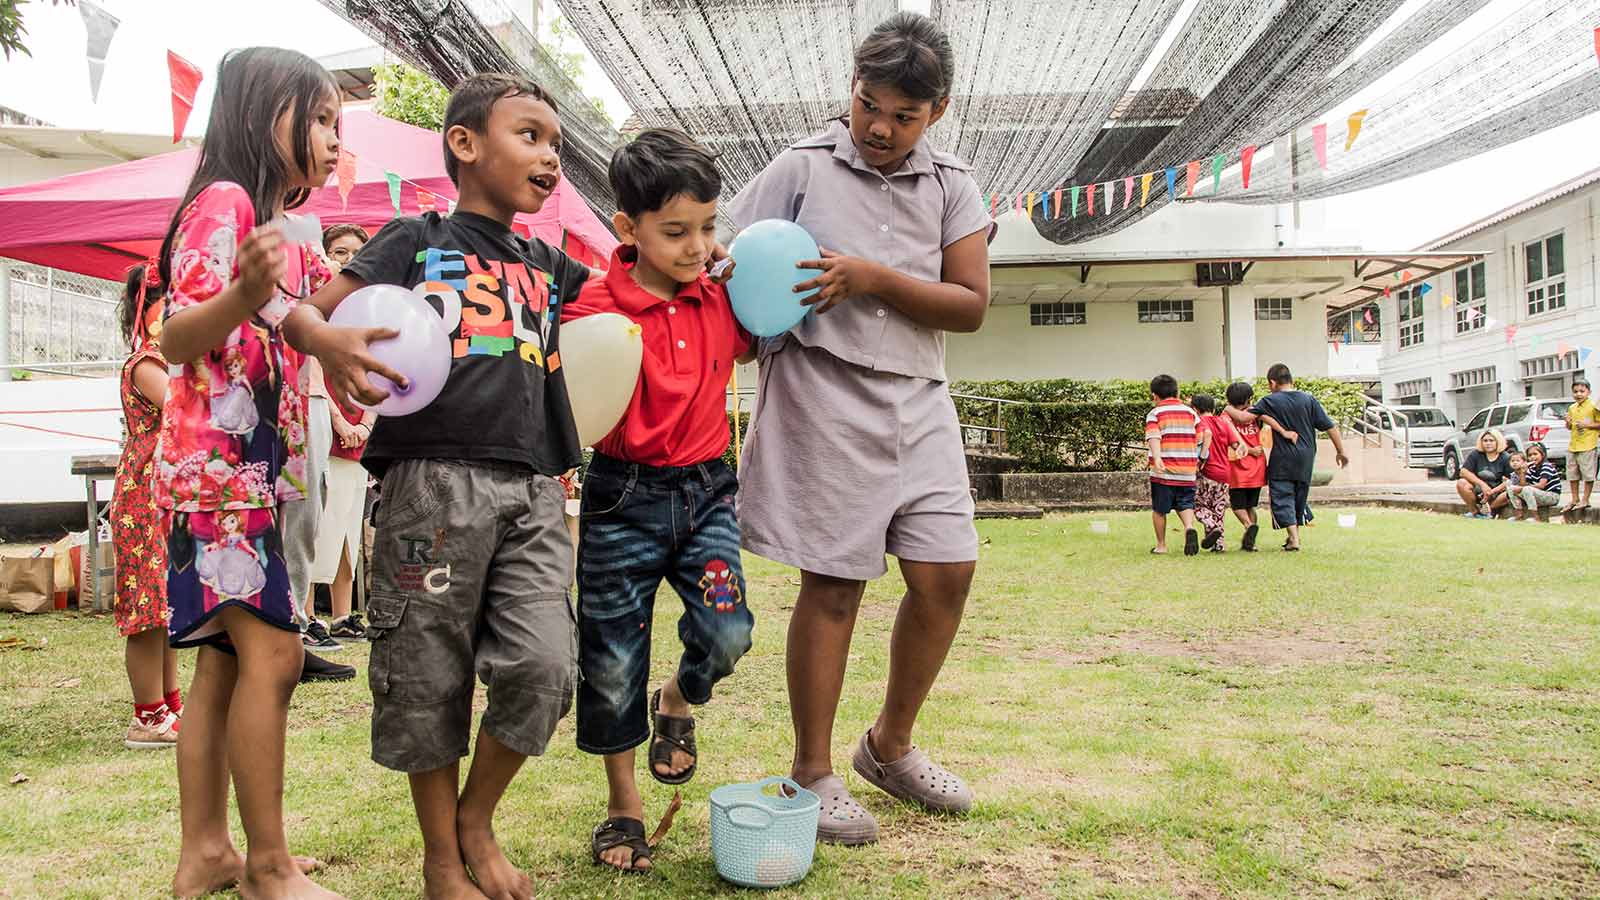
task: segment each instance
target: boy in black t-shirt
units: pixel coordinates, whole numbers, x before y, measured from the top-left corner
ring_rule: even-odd
[[[444,153],[447,171],[461,192],[455,213],[395,219],[382,229],[332,283],[296,310],[285,327],[291,344],[320,358],[333,396],[377,403],[386,395],[367,381],[369,371],[403,384],[404,379],[372,359],[367,344],[393,332],[332,327],[324,320],[350,292],[367,284],[397,284],[430,300],[451,337],[453,358],[447,383],[434,403],[412,415],[379,419],[362,462],[383,480],[368,610],[373,759],[408,775],[424,841],[427,896],[530,897],[532,881],[508,862],[490,828],[495,806],[526,757],[540,754],[572,701],[576,679],[576,638],[567,590],[573,579],[573,546],[562,516],[566,494],[554,477],[580,464],[580,449],[558,359],[559,306],[576,296],[589,270],[539,240],[524,241],[509,228],[516,212],[537,212],[558,183],[561,132],[553,100],[536,85],[515,76],[491,74],[470,77],[453,91],[446,110]],[[459,760],[468,754],[475,674],[488,685],[488,700],[466,784],[458,796]]]

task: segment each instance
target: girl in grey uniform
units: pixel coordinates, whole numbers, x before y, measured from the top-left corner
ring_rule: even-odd
[[[912,745],[912,728],[958,630],[979,549],[961,436],[944,369],[944,332],[975,332],[989,306],[988,239],[992,224],[967,164],[930,147],[924,132],[946,112],[954,66],[949,41],[932,19],[904,11],[881,23],[856,51],[849,115],[782,153],[734,199],[731,216],[741,226],[772,217],[798,222],[817,239],[823,258],[800,264],[818,273],[795,291],[817,290],[812,315],[760,349],[760,390],[742,465],[739,516],[746,548],[802,570],[801,588],[788,633],[787,674],[796,746],[791,776],[822,796],[818,838],[842,844],[875,841],[878,825],[833,772],[830,747],[851,638],[866,581],[886,573],[885,552],[896,556],[907,585],[891,638],[891,661],[885,704],[854,750],[853,767],[866,781],[898,798],[941,811],[966,811],[973,800],[965,784]]]

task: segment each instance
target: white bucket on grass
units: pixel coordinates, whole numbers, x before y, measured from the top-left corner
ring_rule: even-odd
[[[1109,522],[1104,520],[1094,520],[1090,522],[1090,530],[1092,534],[1103,535],[1109,534]]]
[[[1338,526],[1342,528],[1350,528],[1352,529],[1356,527],[1357,518],[1356,514],[1338,514]]]

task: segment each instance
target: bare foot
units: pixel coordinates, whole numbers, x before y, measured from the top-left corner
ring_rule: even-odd
[[[664,715],[685,718],[692,718],[693,712],[691,706],[682,695],[678,687],[675,675],[661,689],[658,711]],[[687,770],[695,761],[694,757],[679,749],[673,749],[670,763],[655,763],[652,767],[656,773],[666,776],[676,776]]]
[[[458,861],[454,866],[434,866],[424,863],[424,900],[486,900],[485,894],[474,884],[464,865]]]
[[[292,861],[288,869],[269,868],[265,867],[253,870],[248,867],[238,886],[240,897],[244,900],[343,900],[342,896],[311,881],[297,863]]]
[[[458,821],[458,839],[464,861],[480,891],[491,900],[533,900],[532,880],[523,872],[513,866],[505,856],[491,829],[474,827],[464,829]]]
[[[230,844],[224,850],[208,854],[198,852],[187,858],[181,855],[172,889],[174,897],[187,898],[223,891],[234,886],[244,874],[245,858]],[[322,863],[316,858],[297,856],[291,858],[299,872],[308,875],[322,868]]]

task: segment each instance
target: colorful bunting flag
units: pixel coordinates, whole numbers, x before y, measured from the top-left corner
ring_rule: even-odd
[[[1580,366],[1586,365],[1588,358],[1593,351],[1593,348],[1588,346],[1581,346],[1579,349],[1579,362]]]
[[[1023,193],[1017,193],[1014,198],[1014,211],[1020,218],[1023,214]]]
[[[341,198],[342,210],[348,210],[348,198],[355,185],[357,173],[357,160],[354,152],[341,145],[336,165],[336,175],[339,194]]]
[[[419,187],[415,189],[419,213],[424,213],[432,211],[436,211],[436,196],[432,193]]]
[[[1026,215],[1030,218],[1032,217],[1035,201],[1037,194],[1033,192],[1028,192],[1026,199]]]
[[[1536,354],[1543,340],[1542,336],[1537,334],[1531,337],[1530,354]]]
[[[1363,109],[1355,112],[1350,115],[1347,122],[1347,133],[1345,151],[1349,153],[1361,130],[1368,109]]]
[[[1572,347],[1564,341],[1560,341],[1557,345],[1556,350],[1556,354],[1558,358],[1563,357],[1572,351]]]
[[[1093,217],[1095,210],[1095,194],[1097,185],[1092,183],[1087,186],[1087,214]]]
[[[1327,126],[1324,122],[1313,126],[1312,130],[1313,142],[1313,148],[1320,168],[1327,169]]]
[[[167,55],[171,93],[171,105],[173,117],[173,143],[181,142],[186,122],[193,109],[198,88],[203,78],[201,70],[169,49]]]
[[[88,62],[92,101],[97,102],[109,46],[119,25],[119,19],[91,0],[83,0],[78,4],[86,31],[86,58]]]
[[[1198,160],[1187,162],[1186,171],[1186,191],[1185,196],[1193,196],[1194,189],[1196,184],[1199,172],[1200,164]]]
[[[1374,320],[1372,310],[1370,307],[1364,310],[1363,317],[1364,322],[1368,324],[1372,324]]]
[[[1213,190],[1213,195],[1220,193],[1220,181],[1224,165],[1224,156],[1220,154],[1213,157],[1212,162]]]
[[[1507,345],[1514,342],[1518,329],[1517,325],[1507,325],[1505,333]]]
[[[402,180],[401,176],[393,172],[385,170],[384,174],[388,185],[388,189],[392,205],[396,216],[401,215],[401,188]]]
[[[1170,199],[1176,199],[1176,177],[1177,171],[1175,167],[1168,167],[1165,171],[1168,194]]]
[[[1431,283],[1423,282],[1419,288],[1419,295],[1425,296],[1431,289]]]
[[[1391,295],[1391,288],[1388,286],[1384,286],[1383,291],[1383,296],[1386,298]]]
[[[1055,203],[1055,218],[1060,218],[1062,213],[1062,190],[1058,188],[1053,191]]]
[[[1594,40],[1597,63],[1600,63],[1600,27],[1596,27],[1594,34]]]
[[[1141,178],[1141,190],[1140,205],[1142,209],[1145,206],[1148,198],[1151,184],[1154,173],[1144,173]]]
[[[1071,202],[1071,215],[1074,219],[1078,214],[1079,202],[1081,187],[1075,185],[1070,188]]]
[[[1340,348],[1341,342],[1337,336],[1330,342],[1336,355],[1340,353]]]
[[[1355,319],[1352,323],[1353,329],[1356,334],[1364,334],[1365,330],[1361,321]]]
[[[1490,330],[1495,329],[1500,323],[1493,316],[1482,315],[1480,310],[1480,316],[1478,317],[1484,319],[1484,327]]]
[[[1128,210],[1131,206],[1134,180],[1132,176],[1127,176],[1124,180],[1124,196],[1123,209]]]
[[[1250,178],[1253,159],[1257,149],[1256,145],[1246,145],[1241,149],[1242,185],[1244,189],[1249,189]]]
[[[1472,311],[1472,316],[1474,320],[1485,318],[1485,311],[1481,308],[1474,308]]]

